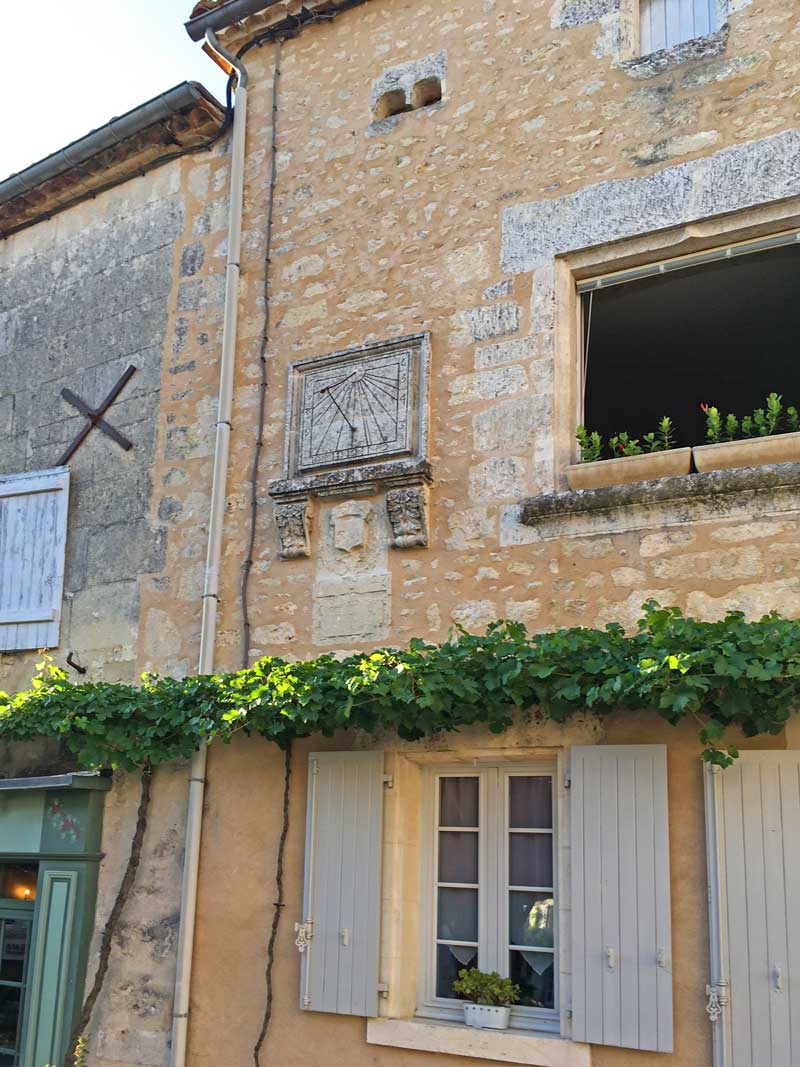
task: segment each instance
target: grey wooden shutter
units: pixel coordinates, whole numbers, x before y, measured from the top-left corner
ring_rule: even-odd
[[[60,468],[28,474],[0,477],[0,650],[54,648],[58,646],[63,585],[69,486],[69,469]]]
[[[800,1061],[800,752],[788,751],[743,752],[731,767],[724,770],[706,768],[706,782],[710,915],[711,981],[707,1008],[713,1029],[714,1067],[795,1067]]]
[[[644,55],[660,49],[671,48],[680,43],[715,32],[719,25],[718,10],[718,0],[640,0],[640,52]]]
[[[663,1052],[672,1051],[672,994],[666,750],[663,745],[641,746],[585,746],[571,749],[572,950],[572,1037],[578,1041]]]
[[[329,752],[310,755],[307,822],[304,921],[299,932],[298,947],[302,947],[301,1006],[310,1010],[371,1017],[377,1016],[380,909],[380,890],[384,752]]]

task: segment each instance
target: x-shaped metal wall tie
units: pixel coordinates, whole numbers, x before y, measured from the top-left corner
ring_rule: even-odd
[[[83,400],[67,388],[62,389],[61,396],[86,417],[88,421],[72,443],[57,461],[57,466],[65,466],[95,426],[113,440],[126,451],[133,447],[133,443],[112,426],[102,417],[119,395],[136,370],[135,366],[128,366],[118,381],[101,404],[96,408],[92,408]]]

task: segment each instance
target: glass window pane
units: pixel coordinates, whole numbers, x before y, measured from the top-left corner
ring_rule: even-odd
[[[510,892],[509,897],[509,939],[511,944],[542,947],[553,947],[554,943],[553,929],[554,911],[554,903],[552,895],[540,893]]]
[[[15,1067],[15,1057],[9,1054],[0,1053],[0,1067]]]
[[[16,1048],[17,1042],[17,1034],[20,1011],[21,995],[21,988],[0,986],[0,1046],[7,1048]]]
[[[445,882],[476,884],[478,880],[478,834],[474,832],[439,831],[439,864],[438,881]]]
[[[16,982],[23,982],[25,958],[29,942],[30,922],[9,919],[2,922],[2,931],[0,935],[0,980]]]
[[[0,868],[0,897],[2,898],[34,902],[36,898],[36,891],[38,868],[37,864],[21,863],[1,863]]]
[[[462,889],[444,888],[438,890],[438,939],[478,942],[478,889]]]
[[[461,969],[478,966],[478,949],[469,947],[438,945],[437,950],[437,968],[436,993],[437,997],[455,998],[452,988],[453,983],[458,977],[458,973]]]
[[[479,789],[479,779],[475,777],[442,777],[440,781],[440,802],[439,825],[444,826],[475,827],[479,825],[478,801]]]
[[[519,886],[553,887],[553,861],[552,834],[524,834],[511,832],[509,838],[510,863],[509,884]]]
[[[524,776],[514,775],[509,778],[510,827],[527,828],[553,828],[552,792],[552,778],[548,776]]]
[[[545,1008],[554,1008],[554,954],[550,953],[511,951],[509,973],[513,982],[520,986],[521,996],[519,1005]]]

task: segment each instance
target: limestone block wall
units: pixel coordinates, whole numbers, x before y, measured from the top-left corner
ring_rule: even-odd
[[[0,243],[0,469],[3,473],[52,467],[85,420],[59,396],[65,385],[91,405],[101,402],[128,364],[138,369],[105,418],[134,443],[127,453],[95,428],[70,462],[71,477],[64,606],[60,645],[50,653],[61,667],[72,650],[87,669],[82,679],[135,682],[144,669],[190,674],[196,662],[210,480],[218,370],[217,365],[227,211],[227,140],[210,152],[190,156],[133,180]],[[93,1067],[160,1067],[168,1062],[187,788],[187,767],[172,764],[156,771],[141,865],[112,950],[110,968],[90,1026],[89,1056]],[[140,794],[138,775],[118,772],[106,799],[95,934],[88,967],[91,982],[101,935],[127,862]],[[3,745],[0,762],[2,776],[50,774],[75,766],[69,755],[52,745]],[[0,689],[11,692],[28,685],[38,656],[34,652],[0,655]]]
[[[251,658],[265,653],[296,657],[444,637],[453,622],[477,631],[499,616],[521,620],[534,629],[634,621],[648,596],[711,619],[733,606],[755,616],[772,608],[796,615],[800,582],[800,500],[796,488],[738,498],[734,505],[667,506],[525,526],[519,500],[563,488],[563,467],[573,447],[576,386],[574,276],[625,248],[632,265],[673,246],[690,252],[737,229],[790,228],[799,217],[796,154],[797,3],[729,3],[724,28],[703,44],[636,59],[633,2],[369,1],[332,21],[310,26],[283,47],[278,103],[278,176],[270,276],[272,334],[267,351],[268,395],[251,595]],[[384,491],[311,499],[309,557],[282,560],[267,483],[282,476],[290,362],[424,331],[431,335],[429,547],[391,548]],[[197,1065],[247,1063],[263,1017],[263,950],[271,923],[283,756],[254,739],[211,751],[190,1052]],[[711,1052],[703,995],[708,976],[701,774],[696,737],[645,714],[612,719],[602,737],[609,742],[669,744],[677,1051],[667,1056],[596,1047],[591,1062],[599,1067],[705,1064]],[[273,56],[267,46],[247,53],[251,106],[238,364],[218,662],[238,665],[239,581],[248,535],[249,466],[255,443],[265,246]],[[292,789],[286,912],[277,952],[275,1013],[265,1059],[300,1067],[318,1059],[320,1046],[337,1064],[432,1067],[438,1055],[366,1045],[363,1020],[300,1013],[297,1002],[299,964],[291,930],[301,902],[307,748],[354,742],[341,738],[298,745]],[[446,77],[443,101],[375,124],[372,107],[380,79],[440,54]],[[456,752],[487,745],[486,737],[442,741]],[[235,1013],[237,1030],[219,1036],[220,1011]],[[217,919],[230,906],[239,918],[234,932]],[[391,939],[383,946],[388,967],[398,946]],[[358,536],[338,536],[343,523]]]

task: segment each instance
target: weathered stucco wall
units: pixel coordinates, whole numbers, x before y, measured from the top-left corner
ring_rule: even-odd
[[[703,240],[703,217],[799,193],[794,167],[797,3],[730,4],[730,26],[706,46],[631,64],[633,3],[514,3],[509,0],[463,0],[445,5],[413,0],[372,0],[329,23],[316,24],[283,46],[279,95],[277,188],[271,266],[271,315],[266,432],[251,600],[252,652],[297,656],[443,636],[454,621],[474,630],[503,615],[536,628],[634,621],[648,596],[712,619],[730,607],[797,614],[800,556],[800,496],[791,488],[759,503],[670,514],[641,511],[631,523],[583,518],[551,526],[548,537],[520,523],[519,499],[560,488],[564,449],[558,426],[571,422],[577,375],[561,293],[566,269],[582,267],[577,249],[646,232],[651,207],[658,227],[701,223],[674,238],[687,251]],[[266,482],[282,477],[289,363],[293,360],[427,330],[431,333],[429,548],[394,550],[382,492],[362,496],[344,517],[341,498],[313,501],[309,557],[282,561]],[[264,1008],[264,948],[271,923],[283,756],[253,739],[211,753],[194,980],[190,1059],[200,1067],[249,1063]],[[672,730],[650,715],[609,720],[605,740],[669,744],[676,1052],[665,1056],[596,1047],[591,1062],[602,1067],[708,1064],[711,1047],[703,999],[708,970],[702,780],[695,729]],[[250,117],[238,374],[224,568],[219,663],[238,664],[240,570],[248,537],[247,476],[255,442],[273,49],[250,51]],[[295,752],[286,906],[278,947],[275,1012],[265,1061],[303,1067],[325,1054],[335,1064],[431,1067],[441,1056],[366,1045],[364,1021],[298,1011],[299,964],[291,924],[300,914],[305,801],[305,743]],[[446,73],[441,104],[373,124],[373,85],[397,67],[433,58]],[[736,147],[741,161],[717,202],[709,173],[730,172],[724,153]],[[642,180],[684,164],[689,169],[653,182],[660,204],[641,198]],[[672,193],[688,181],[697,197],[682,214]],[[360,525],[360,544],[335,535],[341,518]],[[547,226],[551,245],[539,260],[533,238]],[[777,144],[786,149],[781,164],[765,167]],[[551,259],[562,252],[575,255],[568,265]]]

